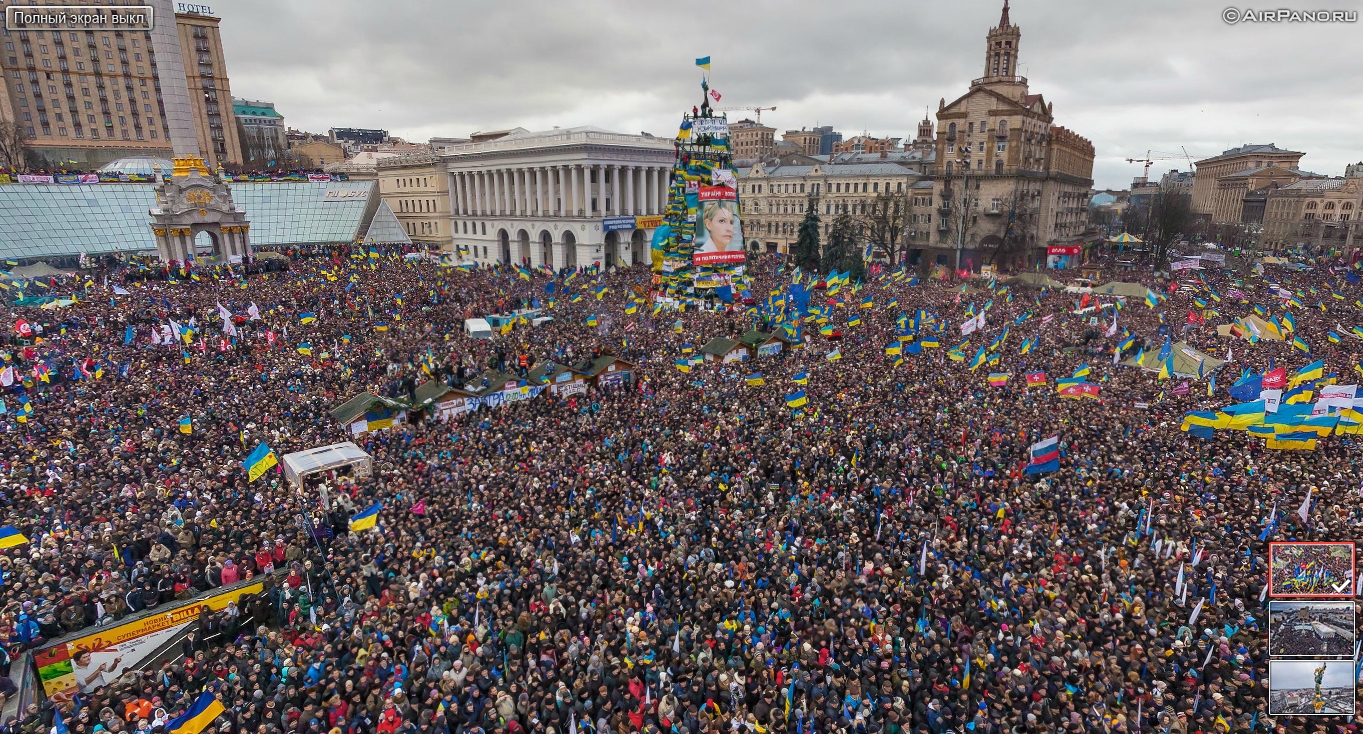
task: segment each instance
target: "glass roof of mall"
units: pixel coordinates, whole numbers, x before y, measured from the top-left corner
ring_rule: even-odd
[[[41,184],[12,184],[0,186],[0,259],[20,260],[74,255],[144,252],[155,250],[148,211],[156,205],[154,184],[102,183],[83,185]],[[251,226],[250,241],[257,247],[355,242],[363,234],[366,240],[384,244],[411,243],[392,211],[378,196],[375,181],[358,182],[235,182],[230,185],[237,208],[244,210]],[[357,190],[364,195],[347,195]]]

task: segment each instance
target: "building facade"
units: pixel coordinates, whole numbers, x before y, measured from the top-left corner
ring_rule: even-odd
[[[858,135],[833,144],[832,150],[833,154],[848,153],[877,153],[897,150],[900,146],[901,138],[876,138],[865,135]]]
[[[519,128],[495,139],[445,147],[441,156],[450,184],[453,247],[481,263],[518,263],[555,268],[649,262],[649,248],[653,231],[660,224],[675,154],[672,139],[615,133],[590,126],[534,132]]]
[[[202,155],[210,166],[241,159],[230,106],[226,64],[217,30],[217,17],[175,12],[169,0],[147,0],[153,11],[153,27],[148,30],[92,30],[68,31],[1,29],[0,69],[6,82],[0,97],[0,120],[13,121],[26,133],[33,164],[48,168],[92,169],[126,156]],[[78,0],[56,0],[51,4],[79,6]]]
[[[453,251],[452,222],[450,215],[450,180],[441,157],[433,152],[399,156],[378,161],[375,167],[379,194],[396,216],[412,241],[443,251]]]
[[[729,137],[733,159],[761,159],[773,154],[775,146],[775,129],[750,120],[745,119],[729,124]]]
[[[782,141],[792,144],[804,155],[814,156],[820,154],[822,136],[820,132],[803,129],[799,130],[787,130],[782,136]]]
[[[329,136],[310,133],[297,130],[286,130],[285,136],[291,159],[303,168],[320,168],[325,166],[344,162],[346,155],[345,147],[330,141]]]
[[[242,149],[242,162],[249,167],[265,167],[272,161],[285,160],[289,149],[283,116],[278,113],[273,103],[241,99],[233,99],[232,110],[238,126],[238,133]]]
[[[1287,185],[1274,187],[1265,192],[1265,198],[1260,246],[1266,249],[1277,251],[1299,247],[1346,252],[1353,250],[1363,244],[1363,221],[1359,218],[1363,210],[1363,178],[1305,178]]]
[[[1010,23],[1006,1],[999,24],[988,31],[983,77],[973,80],[967,93],[951,103],[941,100],[937,114],[936,149],[932,172],[936,210],[934,220],[936,240],[918,256],[930,258],[933,263],[961,267],[992,263],[1031,265],[1043,260],[1046,246],[1072,245],[1088,231],[1087,203],[1091,195],[1094,148],[1089,140],[1054,123],[1053,106],[1029,90],[1027,78],[1017,75],[1021,33],[1019,27]]]
[[[844,213],[857,217],[867,216],[874,202],[887,195],[900,199],[903,213],[904,243],[912,243],[919,234],[925,242],[930,227],[932,212],[930,181],[908,167],[888,162],[767,166],[761,163],[740,171],[740,197],[743,204],[742,220],[747,247],[767,252],[789,253],[797,239],[799,226],[811,204],[819,207],[822,235],[828,235],[833,219]]]
[[[243,159],[240,140],[232,108],[232,95],[227,73],[227,66],[219,31],[220,19],[211,15],[209,6],[177,4],[176,22],[199,149],[210,168],[229,163],[242,163]]]
[[[1245,185],[1245,179],[1261,169],[1275,167],[1285,171],[1296,171],[1303,153],[1281,149],[1271,144],[1250,144],[1226,150],[1222,154],[1196,162],[1192,191],[1192,211],[1217,223],[1237,223],[1243,207],[1240,199],[1235,199],[1233,191],[1242,195],[1261,186]],[[1221,179],[1232,176],[1240,180],[1229,182],[1223,187],[1218,185]]]

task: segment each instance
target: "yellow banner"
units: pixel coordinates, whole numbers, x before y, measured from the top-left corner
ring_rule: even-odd
[[[662,225],[663,216],[635,216],[635,229],[651,229],[656,228]]]

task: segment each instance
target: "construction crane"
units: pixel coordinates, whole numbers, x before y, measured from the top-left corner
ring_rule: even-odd
[[[1168,160],[1174,160],[1186,157],[1186,153],[1183,155],[1166,155],[1151,157],[1151,153],[1156,151],[1147,150],[1146,157],[1138,159],[1125,159],[1129,163],[1144,163],[1144,169],[1142,179],[1148,182],[1148,175],[1151,166],[1154,162]]]
[[[719,109],[720,112],[739,111],[747,111],[755,113],[756,121],[759,125],[761,123],[760,116],[763,111],[772,111],[776,110],[776,106],[766,107],[759,107],[747,106],[745,107],[731,107]]]

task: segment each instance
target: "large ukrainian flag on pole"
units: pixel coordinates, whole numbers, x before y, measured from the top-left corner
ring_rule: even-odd
[[[224,707],[211,692],[204,691],[185,713],[167,722],[164,728],[165,734],[199,734],[219,716],[224,712]]]
[[[277,458],[272,450],[262,441],[242,463],[243,468],[247,473],[249,482],[255,481],[267,471],[277,465]]]
[[[360,513],[352,517],[349,521],[349,530],[353,532],[357,532],[369,529],[375,527],[377,523],[377,518],[383,504],[377,502]]]

